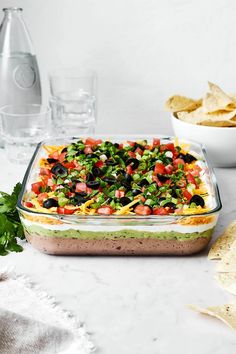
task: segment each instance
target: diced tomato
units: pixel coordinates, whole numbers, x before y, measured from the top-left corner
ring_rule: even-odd
[[[41,193],[39,194],[37,200],[38,198],[39,203],[41,203],[46,199],[48,198],[48,193]]]
[[[153,214],[156,215],[167,215],[170,213],[163,207],[158,207],[153,209]]]
[[[190,170],[189,170],[193,176],[197,177],[200,176],[200,171],[201,173],[202,169],[200,166],[196,165],[194,165],[194,167]]]
[[[66,194],[68,198],[74,197],[75,193],[68,191],[70,192],[66,192],[68,193]]]
[[[119,149],[123,149],[123,143],[120,143],[119,145]]]
[[[53,191],[55,191],[57,188],[58,187],[57,184],[52,184],[51,189]]]
[[[178,165],[180,165],[180,164],[184,166],[185,165],[185,161],[183,159],[179,158],[178,158],[176,159],[175,159],[173,163],[175,168],[178,169]]]
[[[162,145],[160,146],[160,150],[161,152],[166,151],[171,151],[174,155],[175,151],[175,148],[173,143],[168,143],[164,145]]]
[[[43,187],[43,183],[40,181],[41,182],[36,182],[31,184],[31,189],[35,194],[39,195],[41,192],[40,193],[40,188]]]
[[[114,211],[111,206],[107,205],[105,206],[103,206],[97,209],[97,213],[103,215],[111,215]]]
[[[172,175],[173,170],[173,166],[171,164],[167,164],[169,165],[165,166],[165,169],[166,173],[170,175],[171,173]]]
[[[42,175],[46,175],[51,176],[51,169],[47,168],[42,168],[41,166],[40,171],[40,173],[38,174]]]
[[[138,153],[141,157],[143,154],[143,150],[141,148],[137,147],[135,151],[135,153]]]
[[[155,147],[160,146],[160,139],[158,138],[154,138],[153,141],[153,147]]]
[[[189,201],[191,200],[192,196],[193,195],[189,192],[188,191],[187,189],[182,189],[183,196]]]
[[[35,206],[30,202],[25,202],[24,205],[27,207],[32,208]]]
[[[128,144],[132,147],[134,147],[135,143],[136,142],[131,141],[127,141]]]
[[[146,199],[143,195],[140,197],[141,202],[144,203],[145,203]]]
[[[128,155],[132,158],[136,158],[136,154],[132,151],[128,151]]]
[[[75,167],[75,165],[73,161],[64,163],[63,162],[63,166],[67,168],[67,169],[71,169]]]
[[[116,190],[115,193],[115,197],[117,198],[121,198],[125,196],[125,191],[123,190]]]
[[[50,178],[49,177],[47,184],[48,186],[52,187],[54,184],[52,179]]]
[[[154,174],[164,174],[165,170],[165,165],[162,163],[156,163],[154,170]]]
[[[92,138],[87,138],[85,141],[85,145],[87,146],[91,146],[90,147],[98,145],[102,143],[102,140],[100,139],[97,140]]]
[[[47,185],[48,187],[48,181],[51,179],[52,175],[52,174],[48,175],[45,175],[41,176],[42,184],[42,186],[46,187]]]
[[[89,154],[94,152],[93,151],[91,147],[90,146],[86,146],[88,147],[85,147],[84,152],[85,154]]]
[[[86,183],[82,182],[78,182],[77,184],[76,182],[76,188],[75,192],[87,192],[85,193],[90,194],[92,191],[92,189],[88,187],[87,187]]]
[[[100,160],[98,161],[94,164],[95,167],[99,167],[100,168],[104,166],[104,162]]]
[[[64,152],[60,154],[58,158],[59,162],[63,162],[65,159],[65,155],[66,157],[67,152]]]
[[[151,208],[148,206],[142,205],[138,205],[134,210],[134,212],[138,215],[150,215],[152,212]]]
[[[49,158],[54,158],[52,159],[58,160],[59,158],[59,153],[60,152],[56,151],[54,152],[50,154],[49,153]]]
[[[152,176],[152,180],[157,183],[158,187],[164,186],[163,185],[162,181],[161,183],[157,176]]]
[[[82,182],[78,182],[77,184],[76,182],[76,192],[86,192],[87,188],[87,187],[86,183]]]
[[[65,214],[69,215],[73,214],[76,210],[77,209],[68,209],[64,207],[58,207],[57,209],[57,213],[60,214]]]
[[[188,173],[187,175],[187,179],[188,183],[195,184],[196,188],[198,188],[198,185],[194,177],[191,173]]]
[[[133,171],[131,165],[128,165],[126,168],[126,172],[129,174],[133,174]]]

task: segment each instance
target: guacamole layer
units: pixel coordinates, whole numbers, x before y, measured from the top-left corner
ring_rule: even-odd
[[[29,226],[24,225],[25,231],[27,233],[35,236],[54,237],[68,239],[94,240],[105,239],[128,239],[132,238],[141,239],[149,239],[151,238],[163,240],[175,240],[184,241],[193,240],[201,237],[206,238],[210,238],[213,231],[213,228],[209,229],[202,232],[184,233],[177,232],[173,231],[149,232],[151,231],[138,231],[130,229],[125,229],[117,231],[110,231],[112,232],[104,231],[87,231],[70,229],[66,230],[56,230],[48,229],[38,226],[33,225]]]

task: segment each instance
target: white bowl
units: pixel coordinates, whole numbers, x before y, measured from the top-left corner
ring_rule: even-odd
[[[201,143],[206,149],[208,157],[211,163],[215,167],[231,167],[236,166],[236,127],[215,127],[198,125],[187,123],[178,119],[172,114],[171,120],[175,135],[179,137],[185,138]]]

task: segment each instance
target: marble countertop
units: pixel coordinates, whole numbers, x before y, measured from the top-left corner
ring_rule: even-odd
[[[205,306],[221,304],[230,300],[231,296],[219,288],[214,280],[214,262],[208,261],[206,252],[190,257],[58,257],[45,255],[32,248],[29,244],[24,243],[24,253],[13,253],[5,257],[0,257],[0,267],[8,265],[15,266],[15,270],[28,276],[37,283],[60,302],[62,307],[69,310],[76,315],[85,323],[97,348],[99,353],[108,354],[191,354],[232,354],[236,352],[236,334],[230,329],[218,320],[197,314],[187,308],[188,303]],[[236,169],[215,169],[223,204],[223,208],[213,237],[218,236],[225,226],[236,217],[236,191],[234,187],[236,183]],[[1,164],[5,169],[0,175],[0,190],[10,191],[15,183],[23,178],[25,166],[12,166],[6,159],[2,150],[0,152]]]

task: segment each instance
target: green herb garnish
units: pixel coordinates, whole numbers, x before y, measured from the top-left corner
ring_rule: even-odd
[[[23,250],[22,246],[17,243],[17,238],[24,239],[23,227],[22,227],[18,213],[16,209],[17,200],[21,189],[21,184],[17,183],[13,190],[12,194],[10,195],[4,192],[0,192],[0,255],[2,256],[6,255],[10,252],[20,252]]]

